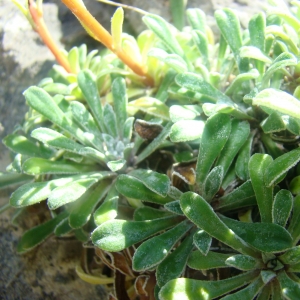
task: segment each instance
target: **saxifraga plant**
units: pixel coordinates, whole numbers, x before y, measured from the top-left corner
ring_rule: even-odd
[[[62,66],[54,66],[49,77],[24,92],[29,109],[22,127],[2,141],[16,156],[0,179],[2,186],[25,182],[11,195],[9,205],[21,211],[46,199],[52,218],[25,233],[18,246],[19,253],[30,250],[51,235],[61,236],[73,234],[94,250],[97,259],[87,266],[77,266],[77,273],[83,279],[92,283],[115,283],[115,293],[112,299],[223,299],[300,299],[300,163],[300,92],[299,83],[300,73],[299,50],[300,1],[292,1],[291,9],[281,0],[272,0],[264,13],[252,17],[246,30],[242,31],[236,13],[228,8],[216,11],[215,18],[221,35],[217,43],[205,21],[205,15],[200,9],[188,9],[186,15],[190,26],[182,28],[184,1],[171,1],[177,29],[159,16],[146,13],[143,19],[148,28],[136,38],[122,33],[123,9],[117,9],[112,19],[112,36],[93,19],[79,0],[62,0],[74,13],[89,33],[109,48],[98,55],[96,51],[88,53],[85,45],[56,56]],[[29,1],[29,7],[19,6],[43,38],[45,31],[41,24],[40,4]],[[98,272],[102,262],[115,272],[111,279]]]

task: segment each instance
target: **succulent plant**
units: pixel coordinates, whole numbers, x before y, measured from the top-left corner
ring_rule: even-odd
[[[116,289],[113,297],[117,299],[163,299],[300,299],[300,245],[300,153],[299,142],[300,130],[299,47],[300,1],[292,1],[291,9],[279,0],[271,0],[265,13],[260,13],[252,17],[246,30],[242,31],[236,12],[227,8],[215,12],[215,19],[220,31],[220,37],[216,39],[206,23],[205,14],[199,9],[187,9],[186,14],[189,26],[182,28],[183,4],[173,7],[173,13],[180,17],[175,27],[157,15],[145,14],[143,20],[148,28],[136,38],[122,33],[123,11],[120,7],[112,18],[112,35],[97,31],[98,25],[88,21],[88,13],[80,1],[63,0],[93,36],[102,42],[109,50],[87,52],[86,46],[75,47],[63,56],[68,67],[54,66],[49,77],[23,92],[29,109],[22,127],[4,139],[4,144],[16,155],[6,174],[2,174],[0,180],[2,186],[14,183],[24,183],[12,193],[9,205],[21,210],[45,200],[51,213],[49,220],[27,231],[18,245],[18,251],[22,253],[36,246],[53,233],[57,236],[73,234],[88,247],[93,247],[96,261],[88,267],[77,266],[77,273],[83,279],[93,283],[115,283]],[[107,278],[97,271],[102,263],[114,270],[114,276]]]

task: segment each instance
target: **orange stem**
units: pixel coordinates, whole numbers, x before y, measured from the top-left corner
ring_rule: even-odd
[[[111,35],[89,12],[78,0],[61,0],[73,13],[88,30],[91,31],[95,38],[99,40],[106,47],[116,54],[120,60],[124,62],[128,67],[138,75],[145,77],[145,83],[149,85],[153,86],[153,80],[146,72],[141,65],[137,63],[137,62],[121,49],[119,50],[115,49],[113,45],[113,40]]]
[[[29,0],[29,10],[32,18],[35,25],[34,29],[39,35],[45,44],[53,54],[57,61],[68,73],[72,73],[68,60],[63,55],[60,50],[57,46],[49,32],[43,19],[41,10],[40,12],[36,5],[33,1],[34,0]]]

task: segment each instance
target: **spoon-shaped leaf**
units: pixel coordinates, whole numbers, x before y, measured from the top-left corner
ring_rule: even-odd
[[[181,207],[185,215],[194,223],[199,227],[204,230],[210,235],[214,237],[225,244],[242,253],[245,254],[256,257],[259,256],[259,253],[248,246],[248,244],[233,232],[217,215],[213,210],[211,206],[200,196],[195,193],[191,192],[187,192],[182,195],[180,200],[181,202]]]
[[[181,238],[193,225],[187,219],[177,225],[173,228],[142,243],[137,249],[133,257],[133,263],[132,265],[134,270],[137,271],[147,270],[152,268],[156,266],[166,258],[174,246]]]
[[[282,189],[276,194],[274,199],[272,211],[273,223],[277,224],[283,227],[285,227],[286,224],[290,216],[291,211],[293,206],[293,197],[290,191]]]
[[[249,172],[251,180],[252,185],[254,190],[261,217],[262,222],[272,222],[272,214],[273,192],[273,187],[267,187],[264,181],[264,175],[268,167],[272,162],[272,157],[266,154],[260,154],[258,153],[253,155],[250,159],[249,164]]]
[[[183,272],[184,272],[187,261],[191,252],[193,248],[193,234],[189,234],[179,246],[161,262],[157,268],[156,273],[156,277],[158,286],[161,287],[171,280],[180,277]]]
[[[257,272],[251,272],[243,273],[240,275],[231,277],[231,278],[222,280],[214,281],[209,281],[197,280],[193,279],[181,278],[169,281],[165,286],[163,286],[159,293],[159,299],[164,300],[189,300],[193,299],[202,300],[213,299],[228,293],[251,282],[258,276]]]
[[[194,234],[193,238],[193,242],[194,244],[199,250],[203,255],[207,255],[208,252],[210,248],[212,242],[212,238],[208,233],[203,230],[200,230]]]
[[[172,216],[168,217],[159,219],[142,221],[136,221],[114,220],[108,221],[102,224],[94,230],[91,237],[94,244],[98,247],[104,250],[114,252],[120,251],[137,243],[143,240],[152,235],[173,226],[179,222],[181,218],[177,216]]]
[[[281,288],[281,292],[284,297],[288,299],[300,299],[300,283],[293,280],[287,275],[285,271],[281,271],[277,276]]]

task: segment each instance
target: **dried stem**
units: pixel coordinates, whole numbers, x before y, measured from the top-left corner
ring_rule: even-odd
[[[39,10],[37,6],[33,1],[34,0],[30,0],[28,1],[29,5],[29,11],[34,23],[34,29],[39,35],[45,44],[53,54],[55,57],[57,61],[68,73],[72,72],[68,61],[57,46],[50,34],[43,19],[43,16],[42,11]]]
[[[123,49],[115,49],[113,45],[113,39],[109,32],[100,24],[78,0],[61,0],[73,13],[79,20],[88,31],[92,33],[92,35],[109,49],[118,56],[118,58],[126,64],[132,71],[141,76],[145,78],[144,82],[148,85],[153,86],[153,80],[147,73],[141,65],[134,60],[134,57],[129,56]]]

